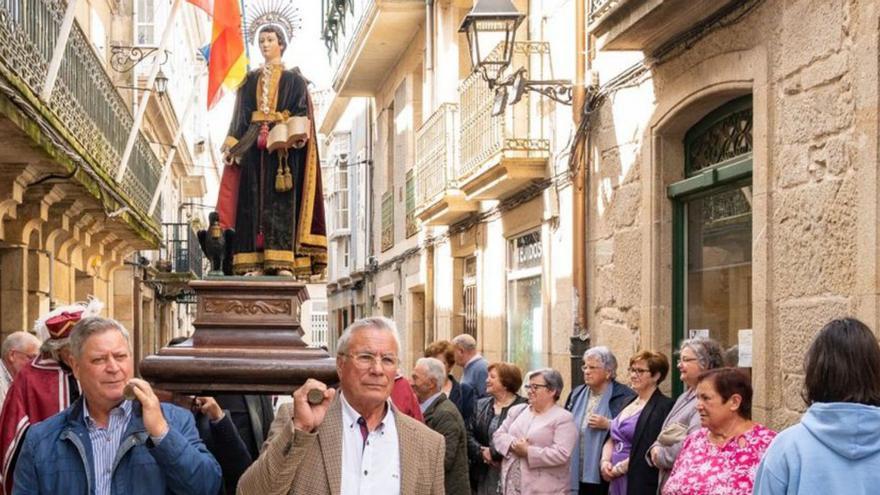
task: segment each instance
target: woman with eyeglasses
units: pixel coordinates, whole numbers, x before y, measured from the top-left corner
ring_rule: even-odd
[[[669,371],[669,361],[663,353],[648,351],[642,351],[631,358],[629,367],[630,385],[637,395],[612,422],[609,437],[604,446],[600,466],[603,479],[610,482],[609,493],[613,495],[623,495],[654,494],[657,490],[657,470],[646,463],[645,456],[648,448],[656,439],[665,418],[671,409],[673,401],[662,393],[658,387]]]
[[[687,389],[679,396],[665,420],[660,433],[646,455],[648,464],[658,469],[658,486],[662,488],[671,470],[682,447],[682,443],[687,435],[700,429],[700,419],[697,409],[696,387],[700,374],[705,371],[721,367],[723,363],[723,348],[714,340],[707,337],[695,337],[682,342],[680,346],[678,365],[681,380]]]
[[[545,368],[529,373],[527,387],[529,403],[511,407],[507,418],[493,436],[493,446],[503,457],[501,469],[502,493],[506,495],[560,494],[568,491],[569,462],[576,443],[576,429],[570,413],[556,404],[563,388],[562,376],[556,370]]]
[[[572,413],[578,432],[576,449],[572,457],[570,477],[570,492],[582,495],[604,495],[608,493],[608,482],[601,477],[600,462],[603,447],[608,436],[611,422],[636,395],[630,388],[616,381],[617,359],[606,346],[597,346],[589,349],[584,353],[582,370],[585,384],[575,388],[569,396],[565,408]]]

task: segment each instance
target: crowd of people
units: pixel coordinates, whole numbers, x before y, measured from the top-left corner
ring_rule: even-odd
[[[100,303],[55,309],[36,324],[37,335],[17,331],[3,342],[0,360],[2,492],[8,494],[93,493],[97,495],[177,493],[216,495],[360,493],[478,495],[573,494],[724,495],[822,493],[873,493],[880,481],[880,346],[871,329],[853,318],[835,319],[820,329],[805,356],[803,398],[809,407],[799,423],[779,434],[752,419],[752,388],[750,375],[725,363],[723,348],[705,336],[684,340],[678,349],[676,364],[685,391],[674,400],[659,390],[672,367],[664,353],[645,349],[629,358],[626,378],[618,377],[619,361],[607,346],[592,347],[583,354],[583,384],[573,388],[563,402],[564,376],[548,367],[525,372],[512,362],[487,362],[469,334],[429,344],[408,375],[401,370],[399,337],[393,321],[383,318],[358,319],[339,337],[337,355],[338,385],[309,380],[275,413],[268,397],[230,394],[214,397],[172,397],[135,378],[130,336],[120,323],[98,316]],[[451,373],[457,364],[463,371],[460,382]]]

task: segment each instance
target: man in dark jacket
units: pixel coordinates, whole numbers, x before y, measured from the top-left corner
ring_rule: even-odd
[[[457,408],[441,391],[446,379],[446,371],[442,362],[435,358],[421,358],[416,363],[412,377],[412,386],[420,402],[420,406],[427,426],[445,437],[445,452],[444,467],[446,495],[470,495],[467,449],[467,433],[464,421]]]
[[[73,372],[81,385],[82,397],[60,413],[31,427],[26,435],[15,472],[13,493],[20,495],[46,495],[87,493],[97,495],[123,494],[128,495],[150,495],[168,493],[185,493],[195,495],[217,495],[221,484],[220,467],[198,436],[191,413],[177,406],[161,403],[147,382],[133,378],[133,361],[128,333],[118,322],[98,317],[81,319],[73,328],[70,339]],[[124,390],[128,384],[137,400],[126,400]]]

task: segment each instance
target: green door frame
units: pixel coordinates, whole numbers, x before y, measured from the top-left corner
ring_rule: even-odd
[[[691,171],[689,158],[686,158],[685,170],[690,172],[687,178],[671,184],[667,187],[667,197],[673,202],[672,221],[673,244],[672,248],[672,344],[673,348],[672,367],[672,388],[674,397],[683,392],[683,386],[674,356],[674,351],[678,349],[684,337],[687,316],[686,297],[687,284],[686,273],[687,251],[687,202],[699,198],[751,184],[753,167],[752,152],[749,151],[696,171]],[[693,142],[729,115],[751,108],[753,98],[749,95],[731,101],[710,113],[688,131],[684,143],[686,152],[684,156],[691,157],[687,151]]]

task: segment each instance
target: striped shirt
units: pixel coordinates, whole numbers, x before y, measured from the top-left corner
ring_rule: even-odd
[[[84,418],[91,442],[94,465],[95,495],[110,495],[112,487],[112,474],[113,464],[124,434],[132,415],[132,406],[131,401],[125,400],[117,407],[110,411],[108,424],[106,428],[102,428],[91,418],[87,403],[84,408]]]

